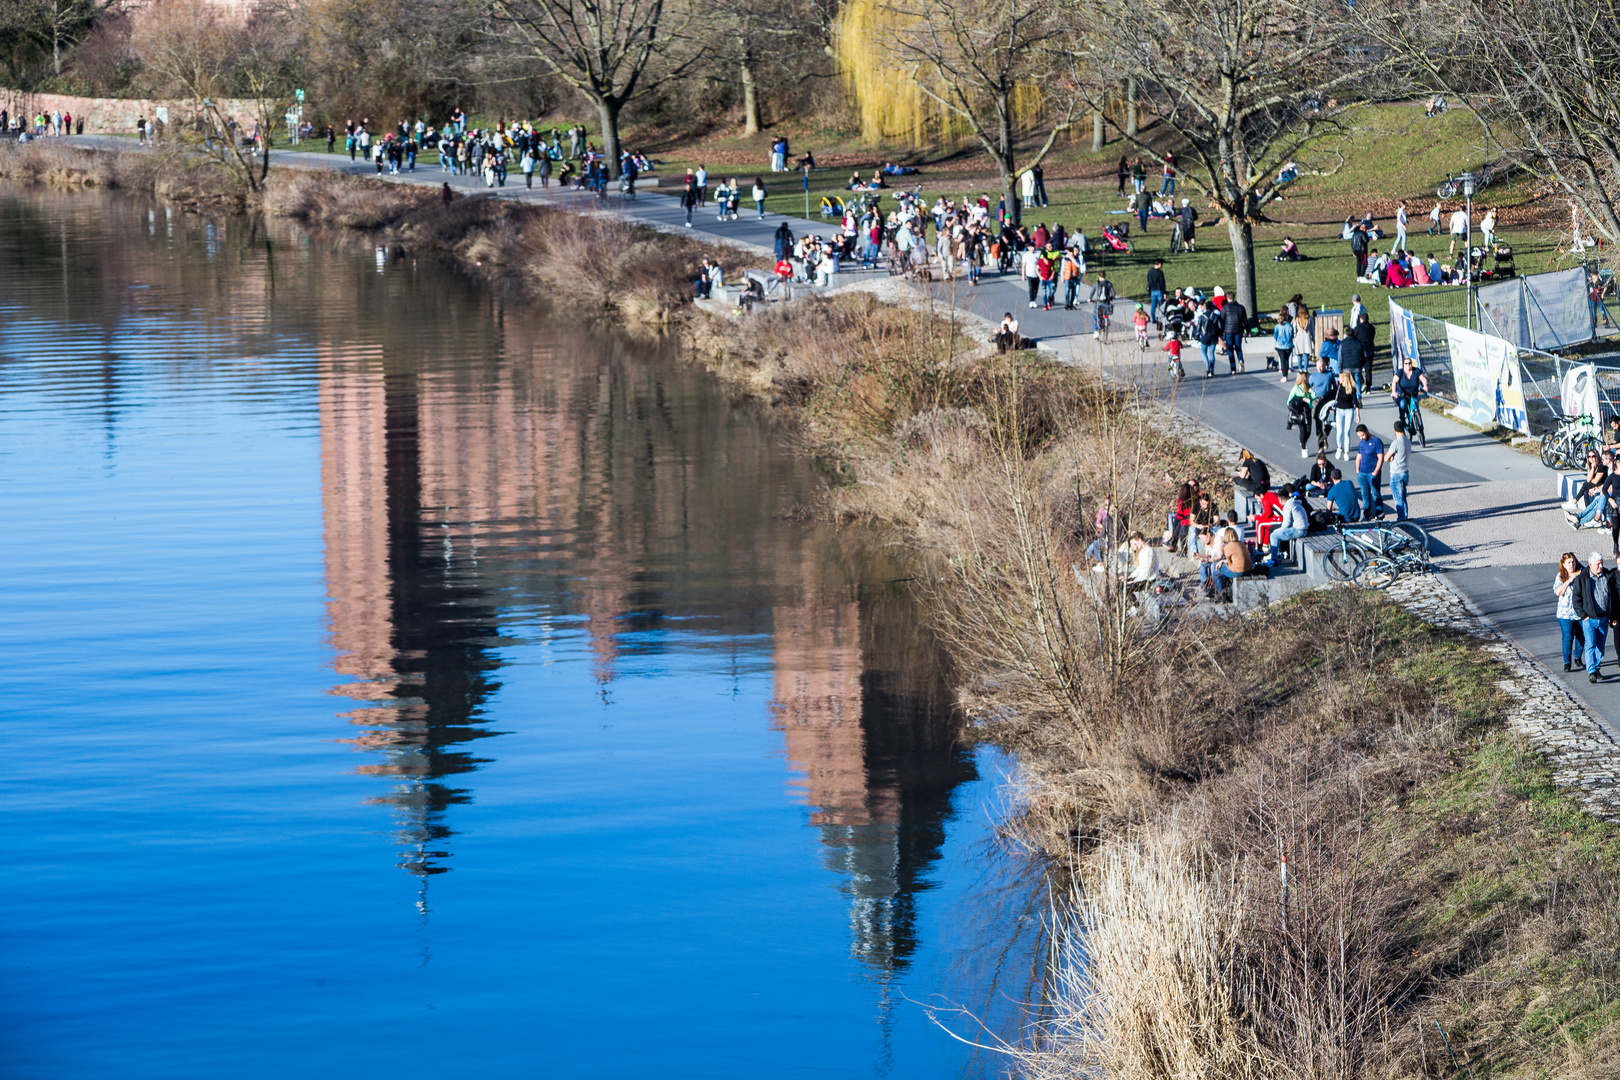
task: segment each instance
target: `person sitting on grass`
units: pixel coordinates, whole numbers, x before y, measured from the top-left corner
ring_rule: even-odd
[[[1139,592],[1159,577],[1160,571],[1156,549],[1151,546],[1140,531],[1133,531],[1129,538],[1129,549],[1131,553],[1131,568],[1128,579],[1128,592],[1133,593]]]
[[[1285,237],[1280,252],[1274,257],[1274,261],[1283,262],[1303,261],[1305,258],[1299,249],[1297,244],[1292,237]]]
[[[1401,259],[1392,259],[1385,273],[1385,285],[1390,288],[1403,288],[1409,286],[1414,283]]]

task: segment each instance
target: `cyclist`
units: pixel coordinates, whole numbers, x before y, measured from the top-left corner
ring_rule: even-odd
[[[1416,370],[1413,358],[1407,357],[1402,362],[1401,370],[1396,374],[1392,388],[1392,395],[1397,406],[1398,415],[1404,420],[1409,419],[1409,411],[1419,408],[1419,399],[1429,391],[1426,375],[1420,370]]]

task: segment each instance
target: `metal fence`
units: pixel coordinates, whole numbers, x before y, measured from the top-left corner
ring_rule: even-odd
[[[1530,434],[1536,436],[1555,429],[1563,420],[1562,391],[1565,376],[1572,367],[1591,364],[1596,374],[1595,382],[1600,408],[1604,415],[1620,415],[1620,365],[1598,363],[1586,358],[1560,356],[1534,349],[1520,348],[1517,352]],[[1416,336],[1419,363],[1428,378],[1431,395],[1455,404],[1457,399],[1445,321],[1413,312],[1412,319]]]

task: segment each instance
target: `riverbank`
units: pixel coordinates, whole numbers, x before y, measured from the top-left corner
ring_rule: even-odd
[[[958,661],[961,703],[984,735],[1019,752],[1023,805],[1008,834],[1047,856],[1059,874],[1077,857],[1090,942],[1119,926],[1112,968],[1099,958],[1076,1000],[1068,1052],[1093,1055],[1113,1075],[1174,1075],[1168,1060],[1205,1075],[1425,1075],[1449,1054],[1502,1075],[1600,1075],[1614,1054],[1616,928],[1606,914],[1618,861],[1612,830],[1581,810],[1512,728],[1506,669],[1462,632],[1428,625],[1388,601],[1349,591],[1311,594],[1243,620],[1179,619],[1148,626],[1112,581],[1094,582],[1083,554],[1089,515],[1103,496],[1151,534],[1181,476],[1221,477],[1225,464],[1157,428],[1127,392],[1039,354],[993,355],[942,313],[846,296],[780,307],[746,322],[694,316],[691,351],[737,386],[793,412],[829,480],[832,512],[892,528],[916,553],[941,632]],[[376,184],[333,178],[337,187],[306,190],[280,212],[424,248],[546,282],[517,255],[544,241],[550,273],[600,279],[586,292],[606,305],[625,294],[622,262],[599,265],[566,245],[642,234],[573,232],[566,242],[537,234],[576,226],[474,199],[435,209],[431,190],[386,206]],[[1139,962],[1145,942],[1200,950],[1199,966],[1168,973]],[[1294,871],[1286,910],[1274,885],[1283,854]],[[681,297],[685,279],[664,280],[660,297]]]

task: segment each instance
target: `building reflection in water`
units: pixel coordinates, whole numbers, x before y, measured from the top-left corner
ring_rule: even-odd
[[[767,425],[732,408],[695,374],[589,342],[537,349],[495,310],[480,360],[413,364],[396,358],[430,354],[383,339],[328,344],[321,351],[319,394],[329,620],[340,694],[355,702],[342,716],[360,730],[349,740],[371,758],[358,771],[393,784],[377,801],[394,809],[401,867],[423,877],[447,871],[453,845],[450,808],[473,798],[466,776],[486,760],[486,706],[497,687],[502,608],[539,609],[583,627],[597,680],[610,683],[628,630],[644,630],[668,615],[720,636],[770,635],[774,712],[794,778],[849,900],[854,954],[877,976],[903,970],[916,949],[915,903],[940,855],[952,790],[975,775],[948,709],[936,652],[915,628],[915,613],[897,586],[863,587],[847,567],[880,581],[896,576],[858,556],[839,557],[835,534],[773,517],[796,464]]]

